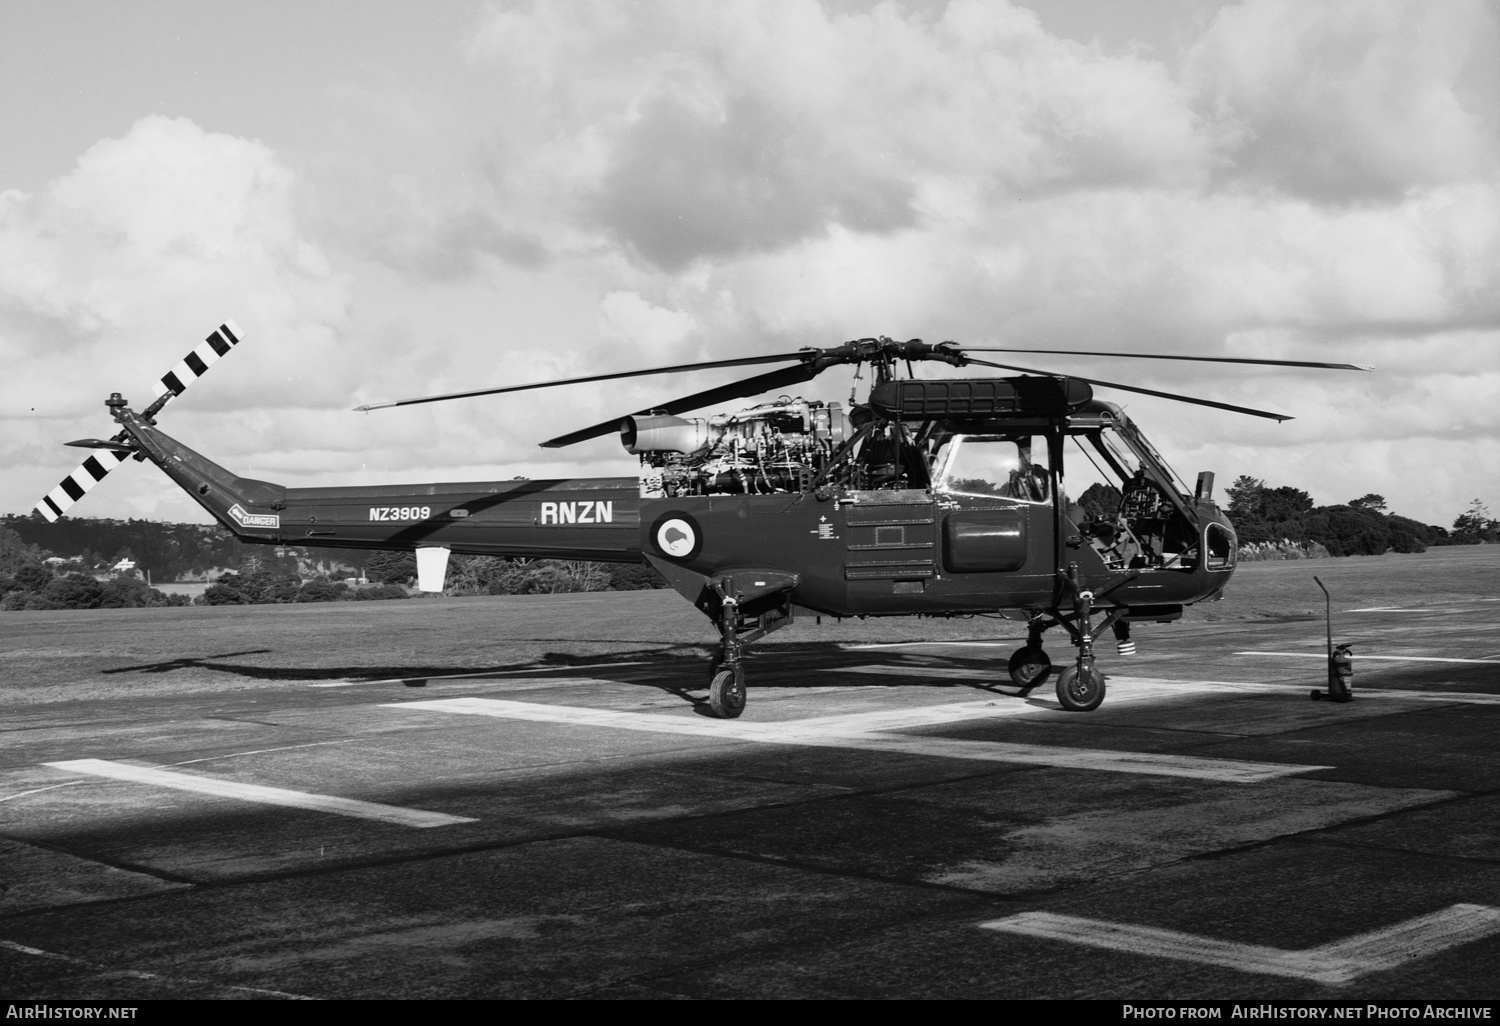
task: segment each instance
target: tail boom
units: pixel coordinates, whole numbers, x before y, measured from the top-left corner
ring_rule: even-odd
[[[616,562],[641,562],[638,481],[634,478],[541,480],[308,488],[292,488],[236,475],[170,437],[129,409],[120,407],[114,414],[133,448],[157,466],[239,539],[254,543],[366,549],[407,550],[442,547],[462,554],[556,558]]]

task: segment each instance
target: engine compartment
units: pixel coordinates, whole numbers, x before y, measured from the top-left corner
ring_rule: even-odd
[[[840,404],[783,397],[730,415],[685,419],[663,414],[629,417],[622,425],[622,440],[627,450],[641,458],[641,497],[668,497],[717,494],[759,494],[805,491],[855,433]]]

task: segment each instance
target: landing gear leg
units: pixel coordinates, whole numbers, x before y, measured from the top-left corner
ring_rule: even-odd
[[[1129,610],[1117,606],[1108,613],[1095,631],[1090,622],[1095,602],[1116,589],[1138,578],[1140,573],[1135,571],[1116,581],[1097,594],[1079,587],[1077,564],[1069,564],[1066,574],[1059,572],[1059,577],[1073,595],[1074,609],[1072,618],[1065,618],[1058,612],[1058,619],[1068,630],[1077,648],[1076,662],[1059,673],[1056,689],[1059,701],[1063,708],[1070,711],[1091,711],[1101,704],[1105,696],[1105,677],[1094,664],[1093,640],[1107,628],[1122,626],[1128,638],[1128,625],[1122,620]]]
[[[745,708],[747,697],[742,659],[743,645],[739,635],[740,619],[738,604],[734,598],[728,596],[723,601],[718,623],[721,634],[721,649],[712,662],[709,695],[710,706],[717,717],[727,719],[739,717]]]
[[[1086,590],[1076,590],[1076,612],[1077,620],[1074,631],[1078,651],[1075,663],[1065,668],[1059,676],[1056,687],[1058,699],[1063,708],[1070,711],[1091,711],[1101,704],[1105,695],[1105,683],[1103,675],[1094,665],[1090,620],[1092,612],[1093,593]]]

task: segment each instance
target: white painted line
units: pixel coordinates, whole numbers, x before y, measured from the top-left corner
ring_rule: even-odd
[[[987,647],[1024,647],[1024,640],[1013,639],[1008,641],[992,642],[957,640],[959,641],[921,641],[897,643],[844,644],[839,647],[847,650],[862,650],[930,646],[939,646],[943,647],[954,646]]]
[[[711,738],[722,741],[827,747],[933,757],[1187,778],[1238,783],[1250,783],[1332,767],[1202,758],[1175,755],[891,735],[851,729],[845,717],[764,723],[751,723],[657,714],[637,714],[604,710],[470,697],[388,704],[388,708],[484,716],[568,725],[642,731]],[[981,718],[995,714],[991,708],[971,702],[972,714],[960,718]]]
[[[172,765],[180,766],[260,754],[301,749],[314,747],[350,743],[360,740],[356,738],[320,742],[235,753],[178,762]]]
[[[303,995],[266,989],[206,982],[202,980],[164,977],[158,974],[131,969],[116,969],[75,957],[56,953],[6,940],[0,940],[0,948],[22,954],[79,966],[98,973],[142,980],[164,980],[179,984],[206,985],[236,992],[256,994],[293,1000],[316,1000]]]
[[[987,669],[914,665],[909,666],[873,664],[869,665],[823,668],[822,672],[857,673],[876,675],[900,676],[910,678],[940,678],[986,680],[1009,687],[1015,687],[1004,668]]]
[[[1306,683],[1281,683],[1277,684],[1204,681],[1175,681],[1146,678],[1109,678],[1109,695],[1104,711],[1123,702],[1174,695],[1178,696],[1232,693],[1266,693],[1305,696],[1307,689]],[[1500,695],[1468,692],[1398,690],[1397,689],[1357,688],[1358,699],[1362,701],[1369,699],[1443,704],[1464,703],[1482,705],[1500,704]]]
[[[1231,968],[1249,973],[1298,978],[1326,984],[1347,984],[1362,976],[1395,968],[1411,961],[1500,932],[1500,909],[1474,904],[1456,904],[1447,909],[1341,941],[1298,951],[1231,942],[1176,931],[1041,912],[1026,913],[979,924],[981,928],[1143,955]]]
[[[271,787],[216,779],[162,769],[94,759],[48,762],[47,766],[67,771],[273,805],[298,808],[380,821],[418,828],[429,828],[477,821],[470,818]]]
[[[1265,693],[1306,695],[1306,685],[1301,683],[1273,683],[1183,680],[1106,675],[1109,689],[1103,713],[1126,703],[1230,693]],[[1362,688],[1358,690],[1359,697],[1420,702],[1462,702],[1485,705],[1500,703],[1500,696],[1483,693]],[[1036,690],[1027,701],[1018,701],[1014,695],[997,695],[995,701],[1012,703],[997,706],[989,715],[1003,716],[1033,713],[1061,713],[1060,706],[1038,700],[1041,696],[1051,693],[1051,677],[1049,683]],[[928,667],[895,667],[871,665],[828,668],[821,672],[887,674],[904,676],[914,681],[928,673]],[[1008,677],[954,668],[956,672],[938,675],[958,677],[959,672],[995,680],[999,687],[1010,687]],[[1327,659],[1324,655],[1310,655],[1303,653],[1240,653],[1235,655],[1283,654]],[[946,706],[927,707],[938,710]]]
[[[1357,661],[1410,661],[1467,664],[1500,665],[1500,659],[1476,659],[1436,657],[1385,656],[1358,654],[1354,654],[1353,658]],[[1327,654],[1323,652],[1313,653],[1289,652],[1240,651],[1232,654],[1240,656],[1265,656],[1327,659]]]
[[[1407,613],[1426,612],[1430,610],[1419,608],[1385,607],[1368,607],[1364,608],[1345,610],[1345,612],[1353,613],[1368,612],[1394,612]]]
[[[67,781],[67,782],[29,790],[0,798],[0,802],[4,802],[52,790],[58,788],[86,783],[89,781]]]
[[[582,669],[605,668],[644,665],[646,660],[611,663],[586,664],[552,667],[520,668],[509,670],[494,670],[490,671],[478,670],[467,673],[427,676],[416,676],[375,680],[338,681],[315,683],[307,686],[317,688],[327,688],[404,683],[408,681],[424,681],[467,679],[484,679],[498,676],[502,674],[523,673],[529,674]]]

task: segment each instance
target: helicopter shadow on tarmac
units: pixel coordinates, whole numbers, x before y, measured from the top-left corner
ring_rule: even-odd
[[[702,715],[713,716],[706,696],[709,682],[708,664],[714,646],[700,642],[601,653],[545,652],[529,662],[476,665],[459,663],[354,665],[307,667],[261,665],[238,658],[275,654],[274,648],[256,648],[211,655],[120,666],[99,670],[100,675],[158,675],[195,669],[271,683],[323,684],[386,683],[424,689],[431,681],[460,686],[465,680],[500,679],[512,674],[552,673],[574,667],[594,678],[629,686],[651,688],[676,697]],[[841,642],[800,642],[768,646],[751,654],[751,661],[762,664],[752,688],[769,690],[926,688],[961,689],[1014,698],[1025,697],[1007,678],[1003,660],[877,650],[858,652],[859,670],[850,669],[852,654]],[[598,639],[604,645],[617,639]],[[966,676],[949,676],[955,670]]]

